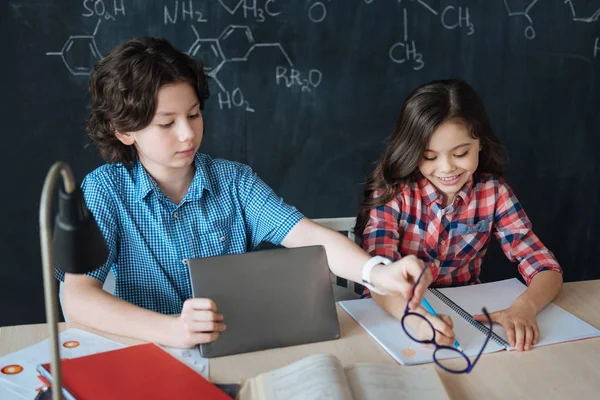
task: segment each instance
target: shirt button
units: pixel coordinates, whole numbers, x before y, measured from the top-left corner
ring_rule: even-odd
[[[445,244],[445,240],[442,240],[441,243],[443,246]]]
[[[221,242],[225,242],[226,240],[226,236],[223,236],[220,238]]]
[[[173,213],[173,217],[176,218],[178,218],[178,212],[177,211]]]
[[[182,261],[183,264],[187,266],[189,263],[188,259],[185,259],[185,257]]]

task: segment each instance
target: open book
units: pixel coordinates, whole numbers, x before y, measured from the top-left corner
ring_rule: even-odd
[[[425,296],[437,314],[448,314],[453,319],[455,336],[467,356],[476,356],[483,345],[488,329],[473,319],[472,315],[482,313],[482,307],[486,307],[489,313],[508,308],[527,287],[515,278],[497,282],[468,286],[438,289],[429,289]],[[404,333],[400,321],[391,316],[371,299],[340,301],[341,306],[354,319],[396,360],[402,364],[415,364],[432,362],[434,349],[426,348],[413,341]],[[540,332],[540,339],[536,347],[568,341],[600,336],[600,331],[551,302],[536,316]],[[491,338],[483,352],[486,353],[512,349],[507,342],[507,337],[501,325],[495,324]],[[455,353],[447,352],[448,356]],[[441,354],[438,358],[445,357]]]
[[[318,354],[303,359],[281,368],[261,374],[245,382],[239,394],[238,400],[293,400],[316,399],[339,400],[391,400],[417,398],[422,399],[449,399],[442,383],[435,370],[424,366],[409,368],[396,365],[358,364],[344,368],[335,356],[327,354]]]

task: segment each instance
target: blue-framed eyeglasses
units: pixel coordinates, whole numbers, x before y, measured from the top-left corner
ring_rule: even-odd
[[[488,321],[488,325],[486,331],[487,335],[482,347],[475,359],[472,362],[463,351],[451,346],[439,345],[436,341],[436,331],[430,321],[422,315],[409,310],[409,305],[413,297],[408,300],[401,322],[402,327],[407,336],[416,342],[423,344],[429,344],[435,346],[433,356],[433,360],[439,367],[448,372],[457,374],[462,373],[468,373],[472,370],[482,354],[490,339],[492,332],[492,321],[485,307],[482,310]],[[411,331],[413,326],[417,326],[424,321],[431,331],[424,340],[415,336]],[[421,273],[414,286],[413,291],[418,285],[427,268],[426,266]],[[459,358],[459,363],[455,360]]]

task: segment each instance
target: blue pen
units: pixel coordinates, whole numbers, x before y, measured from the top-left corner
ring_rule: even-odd
[[[422,300],[422,304],[425,309],[432,315],[439,318],[439,316],[431,306],[427,300],[423,297]],[[458,341],[456,340],[455,339],[454,346],[455,348],[461,351],[463,351]]]

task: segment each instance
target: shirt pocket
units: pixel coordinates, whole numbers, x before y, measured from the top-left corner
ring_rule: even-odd
[[[454,242],[455,248],[454,253],[457,259],[471,259],[478,253],[485,248],[489,238],[491,224],[489,220],[485,219],[473,224],[468,224],[458,223],[454,233],[455,233]]]
[[[476,224],[467,224],[457,223],[456,234],[460,235],[480,233],[488,232],[489,230],[490,222],[487,220],[481,220]]]

